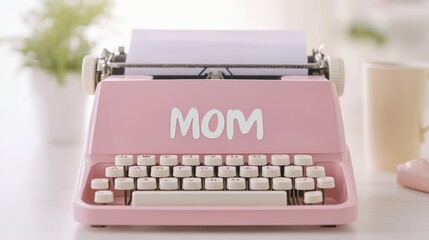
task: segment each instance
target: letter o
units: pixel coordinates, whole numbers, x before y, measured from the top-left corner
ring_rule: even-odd
[[[223,114],[218,110],[217,109],[213,109],[208,112],[207,112],[202,120],[201,127],[201,131],[203,135],[207,138],[211,139],[215,139],[219,137],[222,133],[224,129],[225,123]],[[209,125],[211,118],[215,115],[217,115],[218,120],[218,124],[216,129],[213,131],[210,130]]]

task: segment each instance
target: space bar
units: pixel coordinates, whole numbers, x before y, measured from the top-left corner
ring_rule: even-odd
[[[134,191],[132,195],[132,206],[282,206],[287,205],[286,193],[283,191]]]

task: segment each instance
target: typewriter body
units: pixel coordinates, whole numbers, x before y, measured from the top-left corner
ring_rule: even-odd
[[[99,58],[88,57],[84,58],[83,77],[85,91],[89,93],[95,92],[95,96],[88,134],[73,199],[73,211],[75,220],[87,225],[211,225],[215,226],[250,225],[336,225],[350,223],[357,218],[357,198],[351,160],[345,140],[338,96],[342,89],[342,62],[338,59],[327,58],[320,50],[313,51],[306,64],[274,64],[184,63],[125,63],[127,55],[120,49],[112,54],[105,49]],[[197,69],[197,75],[124,75],[124,68],[167,68],[171,69],[188,68]],[[233,74],[235,68],[256,70],[260,68],[293,68],[304,69],[307,74],[299,76],[245,75]]]

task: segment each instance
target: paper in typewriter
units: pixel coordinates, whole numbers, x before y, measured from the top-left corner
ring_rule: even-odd
[[[189,30],[133,30],[129,51],[126,62],[131,63],[174,64],[303,64],[307,63],[305,36],[304,32],[294,31],[212,31]],[[125,75],[197,75],[201,72],[202,68],[126,68]],[[308,70],[302,69],[229,69],[235,75],[307,75]],[[225,69],[207,69],[207,72],[213,72],[222,71],[226,73]]]

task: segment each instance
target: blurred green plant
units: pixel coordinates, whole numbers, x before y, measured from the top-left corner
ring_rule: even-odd
[[[350,37],[355,40],[368,40],[373,42],[377,45],[380,46],[386,43],[387,37],[379,30],[367,23],[354,23],[349,27],[348,32],[349,37]]]
[[[67,0],[42,0],[42,8],[31,11],[25,21],[31,27],[31,31],[30,35],[22,39],[17,49],[24,55],[24,66],[40,68],[54,75],[60,85],[65,85],[65,77],[68,72],[80,72],[83,57],[89,53],[94,44],[90,42],[85,34],[86,28],[101,18],[106,16],[110,5],[110,0],[77,0],[73,1]]]

